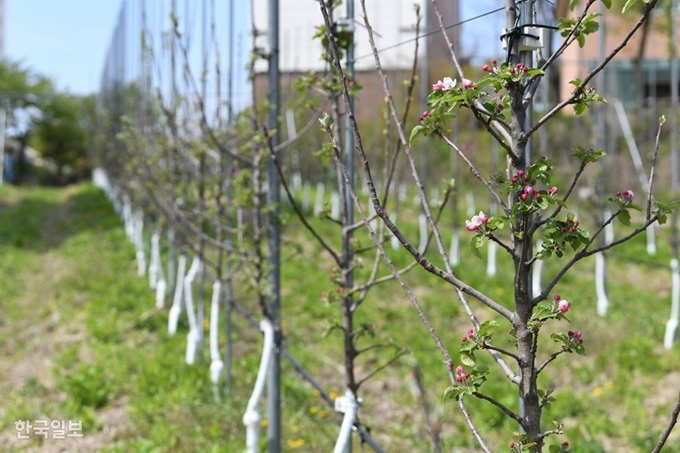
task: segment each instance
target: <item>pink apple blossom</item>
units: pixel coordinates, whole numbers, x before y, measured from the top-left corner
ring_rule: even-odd
[[[453,79],[449,77],[446,77],[442,80],[440,80],[436,83],[432,85],[432,90],[435,91],[447,91],[454,88],[457,82]]]
[[[488,218],[481,210],[478,215],[473,216],[471,220],[466,220],[466,224],[465,226],[467,230],[472,231],[478,230],[481,225],[488,223]]]
[[[561,313],[565,313],[569,310],[571,306],[571,302],[565,299],[561,299],[558,304],[558,309]]]

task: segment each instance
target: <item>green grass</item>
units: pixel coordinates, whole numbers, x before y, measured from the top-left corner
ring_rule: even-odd
[[[3,313],[0,319],[0,347],[10,352],[0,365],[0,391],[6,398],[0,413],[0,440],[16,437],[12,422],[19,419],[83,419],[85,439],[93,439],[93,450],[109,452],[181,452],[242,451],[245,441],[241,418],[255,379],[262,336],[236,313],[232,392],[216,401],[205,363],[188,367],[184,362],[186,320],[181,322],[178,334],[169,338],[166,332],[168,310],[154,311],[154,296],[144,278],[137,278],[133,247],[127,242],[121,223],[100,191],[88,184],[61,189],[1,187],[0,194],[0,279]],[[658,257],[646,257],[642,236],[624,247],[609,260],[611,314],[604,318],[596,317],[592,261],[580,263],[555,290],[573,302],[570,325],[564,322],[546,327],[552,330],[581,329],[588,356],[563,356],[541,377],[541,388],[555,388],[557,400],[543,418],[545,427],[554,419],[565,423],[565,437],[580,452],[622,451],[648,452],[666,422],[680,383],[680,352],[662,350],[663,328],[669,312],[670,282],[667,270],[656,265],[668,263],[666,231],[661,231]],[[415,311],[394,281],[376,287],[357,312],[357,322],[376,325],[376,338],[361,338],[362,348],[378,342],[394,345],[359,357],[360,378],[391,358],[395,349],[405,347],[411,353],[374,377],[362,390],[361,419],[386,451],[431,451],[431,444],[417,397],[413,395],[412,365],[420,367],[437,422],[441,424],[446,451],[478,451],[455,404],[438,400],[449,382],[441,357]],[[339,332],[328,327],[342,319],[338,305],[322,302],[321,292],[335,289],[327,277],[333,266],[298,223],[291,219],[286,229],[282,271],[282,315],[287,347],[330,393],[342,394],[342,346]],[[283,366],[283,451],[325,452],[331,449],[340,424],[338,417],[284,359]],[[452,288],[418,268],[405,277],[421,299],[424,309],[457,362],[457,346],[469,327]],[[460,277],[510,307],[511,262],[500,253],[498,276],[487,278],[484,261],[473,258],[466,248],[467,235],[461,232],[463,262],[456,270]],[[468,401],[475,421],[498,452],[514,439],[515,426],[485,402]],[[483,390],[511,407],[516,407],[516,392],[492,365],[493,374]],[[258,313],[252,292],[240,283],[236,289],[237,299],[253,313]],[[401,212],[399,221],[410,237],[418,238],[412,211]],[[339,228],[326,220],[312,219],[323,234],[337,236]],[[35,440],[23,444],[9,441],[10,451],[29,451],[40,443]],[[373,258],[368,254],[356,280],[361,282],[368,274]],[[49,363],[17,372],[15,366],[35,363],[36,358],[49,359]],[[400,267],[409,263],[408,255],[388,249]],[[557,272],[560,261],[547,262],[546,275]],[[653,262],[634,266],[626,261],[632,258]],[[671,442],[664,451],[680,452],[679,444]],[[473,302],[477,315],[483,320],[489,316]],[[547,338],[541,351],[550,353],[552,343]],[[506,324],[496,336],[502,344]],[[371,242],[360,233],[359,240],[363,246]]]

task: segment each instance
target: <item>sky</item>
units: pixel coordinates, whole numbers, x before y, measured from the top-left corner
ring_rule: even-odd
[[[106,49],[112,34],[121,0],[5,0],[5,56],[13,60],[20,60],[27,66],[40,73],[51,77],[56,81],[58,88],[81,94],[91,93],[97,91]]]
[[[93,93],[97,91],[107,49],[112,36],[121,5],[121,0],[5,0],[5,56],[13,60],[20,60],[28,67],[55,80],[58,88],[79,94]],[[470,42],[489,42],[488,33],[501,34],[496,28],[502,28],[502,12],[486,19],[482,28],[478,21],[465,30]],[[498,0],[462,0],[463,18],[486,12],[503,4]],[[239,0],[245,9],[247,0]],[[127,0],[135,3],[143,0]],[[160,0],[145,0],[151,2]]]

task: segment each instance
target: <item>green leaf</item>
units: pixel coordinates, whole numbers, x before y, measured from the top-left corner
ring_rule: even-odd
[[[442,401],[445,401],[451,399],[457,398],[458,394],[459,393],[457,388],[452,386],[448,386],[445,390],[442,397]]]
[[[491,330],[499,326],[498,322],[494,320],[489,320],[484,322],[480,325],[478,330],[477,333],[478,336],[484,336],[488,334]]]
[[[576,115],[580,115],[586,111],[587,109],[587,105],[583,103],[577,103],[575,104],[574,105],[574,111]]]
[[[630,217],[630,212],[627,210],[623,210],[618,214],[617,218],[623,225],[630,226],[631,216]]]
[[[460,356],[462,364],[473,367],[475,364],[475,356],[473,352],[462,352]]]
[[[657,222],[661,225],[665,224],[667,221],[667,217],[664,213],[663,215],[658,215]]]
[[[424,126],[420,125],[416,125],[413,129],[410,135],[409,140],[409,146],[411,146],[413,141],[419,134],[423,133],[425,129]]]
[[[576,6],[578,2],[578,0],[570,0],[569,5],[570,10],[573,11]]]
[[[583,48],[585,45],[585,36],[582,34],[580,34],[576,36],[576,38],[580,48]]]
[[[622,13],[624,13],[625,14],[628,10],[634,6],[637,1],[638,0],[627,0],[624,6],[623,5]]]
[[[479,250],[483,245],[484,243],[484,238],[482,235],[478,234],[474,236],[473,236],[470,241],[470,247],[474,255],[480,258],[481,258],[481,254]]]
[[[550,445],[549,449],[549,453],[559,453],[561,452],[561,448],[559,446],[552,444],[554,445]]]
[[[604,5],[607,9],[610,9],[612,4],[611,0],[601,0]]]
[[[491,216],[488,220],[487,224],[487,228],[490,230],[495,230],[504,228],[505,225],[508,219],[504,216],[501,216],[497,215],[495,216]]]

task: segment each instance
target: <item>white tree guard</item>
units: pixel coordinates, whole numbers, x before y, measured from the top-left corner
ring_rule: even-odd
[[[124,222],[125,230],[127,238],[131,241],[133,240],[133,235],[132,212],[132,207],[131,207],[129,198],[126,194],[123,198],[122,217]]]
[[[210,380],[216,387],[223,373],[224,365],[219,350],[219,307],[221,292],[221,284],[219,281],[215,281],[213,285],[213,289],[211,301],[209,343],[211,361],[210,370]]]
[[[331,219],[336,220],[340,220],[340,197],[338,193],[339,192],[334,191],[331,196],[331,211],[330,215]]]
[[[156,289],[158,282],[159,278],[160,260],[160,236],[158,232],[154,232],[151,237],[150,260],[149,269],[148,267],[149,285],[150,289]]]
[[[542,289],[542,284],[541,277],[542,279],[543,260],[536,260],[533,265],[532,272],[532,297],[537,297],[541,293]],[[538,239],[536,245],[536,250],[541,250],[543,243],[543,239]]]
[[[400,247],[400,243],[398,239],[395,235],[392,234],[390,238],[390,243],[393,250],[398,250]],[[390,217],[391,218],[393,223],[396,225],[397,221],[398,214],[395,210]]]
[[[424,253],[427,243],[428,232],[427,225],[427,219],[425,215],[421,213],[418,218],[420,236],[418,250],[420,254]]]
[[[619,99],[614,99],[614,107],[622,129],[630,153],[631,159],[636,170],[641,188],[646,192],[649,187],[649,180],[645,171],[641,156],[638,148],[623,105]],[[655,232],[652,224],[652,226],[646,230],[647,242],[647,251],[649,255],[655,255],[657,250],[655,240]]]
[[[344,414],[338,438],[335,445],[334,453],[349,453],[351,450],[351,439],[353,428],[359,408],[360,401],[358,401],[354,394],[347,388],[343,397],[339,397],[335,399],[335,409],[336,411]]]
[[[144,222],[144,215],[142,210],[136,209],[133,221],[133,242],[136,248],[137,273],[140,278],[146,275],[146,258],[144,250],[143,236]]]
[[[156,304],[156,308],[161,309],[165,306],[165,299],[167,287],[167,284],[161,273],[161,277],[158,282],[155,290]]]
[[[189,331],[187,335],[187,344],[185,361],[189,365],[193,365],[195,362],[197,348],[198,348],[201,341],[201,334],[198,330],[203,326],[198,326],[196,310],[193,303],[193,282],[197,274],[201,272],[202,262],[198,257],[194,257],[189,270],[184,280],[184,297],[189,326]]]
[[[467,191],[466,194],[467,216],[469,217],[474,216],[477,211],[475,205],[474,195],[472,191]]]
[[[324,182],[318,182],[317,185],[316,195],[313,213],[317,218],[323,210],[324,203],[325,187]]]
[[[615,222],[609,222],[605,227],[604,234],[605,232],[605,242],[608,244],[612,243],[615,239],[614,228],[613,223]],[[604,218],[605,220],[610,218],[612,214],[613,213],[609,210],[607,208],[604,212]]]
[[[399,185],[398,196],[398,200],[401,202],[405,201],[407,197],[407,188],[406,184],[402,183],[400,184]]]
[[[309,183],[305,181],[303,188],[302,204],[302,209],[304,212],[308,212],[310,208],[311,191],[311,187]]]
[[[369,218],[376,216],[376,212],[372,202],[369,198],[368,202],[368,206]],[[370,221],[370,226],[373,231],[377,231],[378,227],[378,220],[379,219],[375,218],[374,219]]]
[[[260,328],[264,334],[263,350],[260,365],[253,392],[250,398],[242,420],[246,428],[246,453],[259,453],[260,415],[256,408],[262,395],[269,370],[271,362],[271,357],[274,347],[274,333],[272,324],[267,320],[260,321]]]
[[[609,305],[608,297],[606,291],[606,264],[604,255],[601,252],[596,255],[595,277],[596,283],[597,307],[597,312],[599,316],[605,316],[607,313]]]
[[[454,229],[452,236],[449,254],[449,263],[453,266],[457,266],[460,262],[460,249],[459,245],[460,239],[458,231]]]
[[[293,173],[292,184],[294,190],[299,191],[302,186],[302,181],[301,174],[298,172]]]
[[[670,263],[670,266],[672,274],[672,287],[671,310],[670,317],[666,324],[666,329],[664,337],[664,347],[667,349],[671,349],[674,342],[677,329],[679,324],[680,310],[680,273],[677,259],[673,258]]]
[[[496,259],[496,254],[498,245],[492,241],[488,241],[487,269],[486,270],[487,276],[491,277],[495,276],[497,272]]]
[[[657,250],[655,238],[655,227],[656,223],[652,223],[646,230],[647,248],[647,253],[652,256],[656,254]]]
[[[179,317],[182,311],[183,293],[183,287],[186,264],[186,255],[181,254],[178,259],[178,264],[177,269],[173,302],[169,311],[168,328],[168,334],[172,336],[176,333]]]
[[[434,207],[439,205],[440,201],[440,192],[439,187],[436,186],[431,189],[430,196],[430,206]]]

